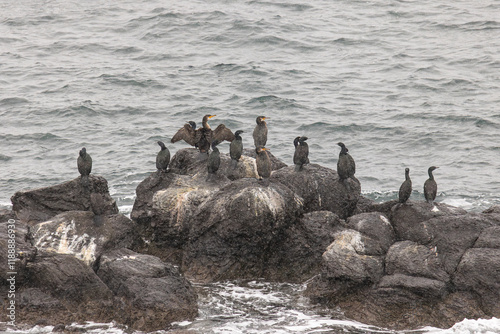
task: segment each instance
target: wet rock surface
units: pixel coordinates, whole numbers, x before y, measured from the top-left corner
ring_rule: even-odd
[[[306,294],[313,301],[341,308],[349,318],[381,326],[399,329],[426,326],[447,327],[466,318],[500,316],[498,301],[500,262],[497,245],[500,217],[497,210],[489,210],[484,213],[471,213],[440,203],[411,202],[407,205],[394,204],[387,220],[394,229],[391,234],[390,228],[374,238],[390,248],[380,248],[378,266],[367,254],[373,233],[382,231],[382,225],[374,224],[377,213],[369,213],[371,220],[366,219],[365,212],[348,218],[346,228],[350,228],[336,234],[334,241],[323,255],[323,271],[308,283]],[[369,226],[371,230],[366,230],[362,226]]]
[[[3,210],[0,215],[0,269],[5,273],[9,272],[15,276],[16,312],[16,323],[54,325],[62,326],[73,323],[118,321],[137,330],[152,331],[166,328],[171,322],[193,319],[197,313],[196,295],[188,281],[172,266],[153,256],[136,254],[126,249],[143,240],[137,233],[137,224],[118,212],[115,202],[109,194],[106,179],[91,175],[84,186],[79,178],[59,185],[16,193],[12,198],[13,211]],[[101,259],[108,258],[116,248],[130,259],[137,257],[135,271],[133,265],[123,266],[121,275],[115,275],[115,280],[103,280],[95,273],[101,266]],[[8,296],[12,283],[3,274],[0,279],[1,307],[3,313],[7,314]],[[160,262],[164,269],[161,275],[149,277],[148,273]],[[127,294],[116,288],[117,280],[123,289],[129,289]],[[101,272],[118,271],[107,268],[105,264]],[[141,278],[146,281],[148,289],[144,288]],[[9,263],[11,251],[14,256]]]
[[[177,269],[172,265],[164,262],[154,256],[136,253],[128,249],[123,248],[113,250],[102,255],[97,273],[102,280],[113,292],[117,296],[118,302],[114,305],[121,315],[121,322],[129,325],[134,329],[147,331],[165,329],[171,322],[192,319],[197,316],[197,296],[191,284],[181,276]]]
[[[20,191],[14,194],[11,199],[12,203],[12,209],[18,219],[33,224],[47,220],[60,213],[68,211],[92,211],[95,215],[117,214],[118,208],[115,201],[109,194],[107,181],[102,177],[94,175],[89,175],[88,182],[83,182],[81,177],[72,180],[59,185],[25,191]]]
[[[295,172],[293,167],[286,167],[274,158],[275,169],[269,179],[257,180],[252,172],[235,177],[229,161],[221,154],[221,166],[214,179],[207,181],[206,163],[200,162],[197,151],[189,149],[178,151],[172,160],[172,171],[166,174],[151,174],[137,189],[137,197],[131,217],[137,221],[141,228],[140,234],[148,241],[143,247],[135,249],[174,261],[189,278],[205,282],[218,280],[261,277],[276,280],[296,281],[307,276],[311,277],[317,272],[318,264],[312,265],[310,257],[298,256],[299,261],[290,260],[288,253],[313,250],[318,260],[327,244],[324,240],[332,241],[332,232],[328,230],[328,219],[324,219],[324,226],[303,224],[300,220],[303,213],[328,209],[332,214],[346,216],[355,206],[360,194],[359,182],[349,179],[349,189],[339,181],[335,171],[316,165],[306,165],[302,172]],[[296,232],[303,233],[298,244],[283,241],[296,237]],[[298,268],[314,268],[315,271],[307,273]],[[254,158],[242,156],[242,161]],[[159,184],[167,186],[161,189]]]

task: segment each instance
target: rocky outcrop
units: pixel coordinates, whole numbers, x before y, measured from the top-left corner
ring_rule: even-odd
[[[20,191],[14,194],[11,199],[12,203],[12,208],[17,218],[33,225],[39,222],[46,221],[60,213],[68,211],[90,211],[97,215],[118,214],[118,208],[116,203],[109,194],[107,181],[103,177],[90,175],[87,183],[82,181],[81,176],[75,179],[59,185],[25,191]]]
[[[274,172],[271,177],[271,182],[278,182],[286,186],[302,198],[305,212],[327,210],[332,212],[344,219],[351,215],[355,208],[361,192],[360,184],[358,180],[349,178],[345,182],[341,182],[336,172],[328,168],[315,164],[306,164],[301,172],[294,172],[294,166],[281,168],[280,170]]]
[[[60,325],[89,321],[108,322],[115,320],[138,330],[151,331],[165,329],[172,321],[191,320],[197,315],[196,294],[188,281],[172,266],[151,255],[140,255],[126,249],[141,241],[141,236],[137,234],[136,224],[118,212],[115,202],[109,194],[106,180],[97,176],[89,176],[89,182],[82,183],[80,178],[59,185],[16,193],[12,198],[13,212],[0,212],[0,268],[4,273],[10,272],[15,280],[16,308],[16,323]],[[9,292],[13,285],[3,274],[0,280],[1,305],[2,313],[8,314]],[[163,272],[150,276],[153,267],[163,267]],[[14,259],[8,258],[12,248]],[[97,269],[102,279],[96,274]]]
[[[425,202],[411,202],[407,204],[393,204],[389,220],[380,213],[362,213],[349,218],[343,231],[337,232],[335,239],[323,255],[322,273],[309,282],[306,293],[313,301],[341,308],[347,317],[381,326],[399,329],[426,326],[447,327],[464,319],[500,315],[498,304],[500,285],[500,255],[498,247],[500,224],[500,213],[493,209],[481,214],[471,213],[439,203],[431,205]],[[380,222],[376,224],[376,215],[381,215]],[[373,246],[373,240],[379,241],[379,245]]]
[[[110,196],[104,179],[94,176],[84,185],[79,178],[57,186],[16,193],[13,197],[13,212],[0,211],[0,269],[7,272],[9,240],[13,238],[7,227],[9,218],[15,220],[17,287],[21,321],[32,323],[41,319],[47,324],[115,320],[142,332],[165,329],[171,322],[194,318],[197,314],[196,293],[184,276],[200,282],[236,279],[263,279],[290,282],[307,282],[306,295],[313,301],[340,309],[348,318],[385,327],[404,329],[426,326],[447,327],[465,318],[500,317],[500,245],[500,207],[494,207],[482,213],[472,213],[441,203],[430,204],[420,201],[376,203],[360,195],[360,182],[354,178],[340,183],[336,171],[310,163],[299,173],[272,156],[273,170],[270,178],[257,181],[252,149],[234,167],[226,153],[221,154],[221,167],[213,178],[207,179],[206,162],[195,149],[184,149],[174,155],[168,171],[153,172],[137,188],[137,196],[130,219],[117,213],[116,205]],[[6,311],[6,298],[9,284],[3,276],[0,280],[0,292],[3,297],[2,311]]]
[[[303,213],[324,210],[332,211],[337,225],[339,215],[346,216],[354,209],[360,194],[359,182],[355,179],[340,183],[335,171],[316,165],[305,166],[304,171],[297,173],[290,167],[283,167],[274,159],[275,166],[282,167],[273,172],[269,179],[258,181],[253,173],[241,173],[236,177],[227,157],[221,154],[221,165],[215,180],[207,181],[206,162],[199,161],[199,153],[191,149],[179,150],[173,157],[169,173],[153,173],[137,187],[137,197],[131,217],[137,221],[140,227],[140,234],[147,240],[142,247],[136,247],[137,251],[146,252],[175,262],[188,277],[200,281],[262,277],[270,279],[296,281],[300,278],[311,277],[316,271],[306,273],[305,268],[317,271],[318,263],[312,266],[312,259],[318,259],[326,245],[332,241],[331,222],[327,217],[323,226],[300,219]],[[299,243],[282,241],[297,239],[296,233],[303,233]],[[290,260],[289,252],[297,254],[302,261]],[[247,161],[253,161],[252,157],[243,157],[238,165],[245,165]],[[313,249],[315,256],[307,258],[299,253],[312,254]]]
[[[117,297],[118,301],[114,307],[122,323],[129,324],[133,329],[149,331],[165,329],[171,322],[194,318],[197,314],[197,295],[191,284],[181,276],[175,267],[162,261],[154,256],[136,253],[128,249],[115,249],[102,255],[97,273],[102,280],[113,292]]]
[[[112,249],[126,247],[131,248],[136,238],[136,234],[135,227],[132,221],[123,215],[117,214],[104,216],[97,219],[93,213],[88,211],[70,211],[59,214],[51,219],[33,226],[31,229],[35,241],[34,246],[41,250],[63,254],[70,254],[83,261],[88,265],[93,266],[103,252]]]
[[[271,255],[268,260],[268,267],[273,269],[268,270],[267,279],[275,281],[281,281],[301,283],[311,278],[321,270],[321,257],[323,252],[332,242],[336,233],[344,228],[345,222],[335,214],[329,211],[314,211],[316,212],[306,213],[303,217],[283,231],[281,235],[276,236],[277,242],[268,250]]]

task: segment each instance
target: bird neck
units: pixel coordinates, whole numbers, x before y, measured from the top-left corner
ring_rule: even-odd
[[[432,170],[429,170],[428,172],[429,178],[430,180],[434,180],[433,173],[432,175]]]
[[[204,129],[209,130],[211,129],[208,123],[208,121],[209,120],[205,119],[202,121],[202,125]]]

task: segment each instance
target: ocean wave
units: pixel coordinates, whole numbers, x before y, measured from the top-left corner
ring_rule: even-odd
[[[261,96],[253,98],[247,101],[245,104],[255,109],[261,109],[262,107],[271,108],[275,108],[281,110],[286,110],[290,111],[293,109],[305,109],[306,107],[298,103],[293,99],[283,98],[273,95],[264,95],[266,96]]]
[[[0,161],[8,161],[12,159],[12,157],[6,155],[0,154]]]
[[[162,89],[166,88],[166,86],[153,79],[144,79],[134,78],[127,74],[117,75],[106,74],[102,74],[99,78],[108,83],[109,83],[121,86],[134,86],[144,88],[151,88]]]
[[[30,101],[24,98],[17,97],[14,97],[10,98],[5,98],[0,100],[0,106],[8,106],[22,104],[29,103]]]
[[[251,5],[256,5],[260,6],[262,5],[276,7],[287,9],[290,9],[296,11],[305,11],[315,7],[309,4],[292,3],[286,2],[279,2],[257,1],[249,1],[248,3]]]

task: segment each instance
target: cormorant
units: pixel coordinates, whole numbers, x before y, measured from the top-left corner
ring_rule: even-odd
[[[309,162],[308,156],[309,152],[308,144],[305,142],[308,138],[304,136],[300,137],[296,137],[294,140],[295,151],[293,159],[293,161],[295,165],[295,171],[297,172],[302,170],[304,164],[310,163]]]
[[[230,156],[232,161],[233,167],[234,168],[236,168],[238,160],[239,160],[242,154],[243,148],[242,137],[239,135],[245,131],[239,130],[237,130],[234,135],[235,135],[235,139],[231,142],[230,147]]]
[[[341,180],[345,180],[349,178],[354,176],[355,172],[355,164],[354,159],[349,155],[348,150],[345,145],[341,142],[337,143],[341,148],[341,152],[339,153],[339,157],[337,165],[337,172]]]
[[[399,202],[402,203],[406,203],[410,196],[412,191],[412,182],[409,175],[409,168],[405,168],[405,180],[401,185],[399,191]]]
[[[27,231],[24,237],[25,242],[28,242],[32,245],[30,246],[34,246],[34,237],[32,232],[31,231],[31,227],[29,226],[27,226]]]
[[[258,116],[256,120],[257,125],[256,126],[253,132],[254,144],[256,148],[260,146],[261,147],[265,147],[265,146],[267,142],[267,135],[268,133],[267,124],[264,120],[269,119],[264,116]]]
[[[92,159],[90,155],[86,152],[86,148],[84,147],[79,151],[79,156],[77,160],[77,164],[79,173],[83,176],[87,176],[91,173],[92,165]]]
[[[439,167],[431,166],[428,170],[429,179],[426,180],[424,184],[424,195],[427,202],[432,204],[436,197],[437,191],[437,184],[435,180],[434,179],[432,172]]]
[[[221,142],[218,140],[214,140],[211,145],[212,151],[209,155],[207,162],[208,175],[207,180],[211,177],[210,176],[216,173],[220,166],[221,161],[220,157],[220,153],[217,147],[217,145]]]
[[[260,146],[256,148],[256,161],[257,171],[260,178],[268,178],[270,177],[272,168],[271,167],[271,162],[268,154],[267,153],[268,149]]]
[[[204,115],[202,122],[202,127],[198,129],[195,129],[195,123],[191,121],[187,123],[172,137],[171,142],[174,143],[178,141],[183,140],[189,144],[198,148],[203,153],[208,153],[211,144],[214,140],[218,140],[221,142],[225,140],[232,142],[234,139],[234,134],[225,125],[221,124],[214,130],[212,130],[208,123],[208,119],[215,117],[217,115]]]
[[[157,144],[161,147],[161,149],[158,153],[156,159],[156,168],[160,171],[166,172],[170,161],[170,152],[163,142],[158,140]]]

